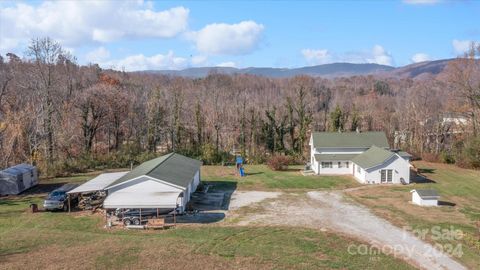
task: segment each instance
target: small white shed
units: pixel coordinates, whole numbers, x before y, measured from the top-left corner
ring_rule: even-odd
[[[415,190],[411,190],[412,198],[412,203],[422,206],[438,206],[438,200],[440,197],[436,190],[430,189],[426,189],[422,190],[418,189],[413,189]]]

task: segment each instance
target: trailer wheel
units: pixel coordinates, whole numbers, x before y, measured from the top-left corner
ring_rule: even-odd
[[[141,225],[140,219],[138,218],[134,218],[133,220],[133,224],[136,225]]]
[[[132,221],[128,218],[126,218],[123,220],[123,224],[126,226],[128,226],[132,225]]]

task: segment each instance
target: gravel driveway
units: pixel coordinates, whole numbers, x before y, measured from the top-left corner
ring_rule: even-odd
[[[279,193],[253,192],[245,192],[233,193],[232,202],[239,201],[241,206],[250,201],[254,203],[259,202],[261,197],[268,200],[263,203],[264,210],[259,212],[242,216],[239,225],[259,224],[266,225],[276,225],[299,226],[324,230],[336,231],[367,242],[378,250],[382,250],[402,258],[423,269],[467,269],[450,257],[435,250],[433,246],[421,240],[410,233],[389,223],[385,220],[374,215],[367,208],[345,200],[341,192],[337,191],[329,192],[314,191],[303,194],[285,194],[279,197]],[[363,250],[353,246],[352,252],[360,252]]]

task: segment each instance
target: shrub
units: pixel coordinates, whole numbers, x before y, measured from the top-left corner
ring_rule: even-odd
[[[268,167],[275,171],[286,170],[288,169],[288,165],[290,164],[290,157],[281,155],[277,155],[270,158],[267,163]]]
[[[453,154],[451,152],[447,151],[442,151],[440,154],[440,158],[441,162],[449,164],[451,164],[455,163],[455,158]]]

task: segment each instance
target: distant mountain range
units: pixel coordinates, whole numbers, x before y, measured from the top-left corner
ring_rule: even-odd
[[[446,66],[452,59],[446,59],[442,60],[428,61],[395,68],[391,66],[367,63],[365,64],[341,63],[336,63],[296,68],[289,68],[251,67],[242,69],[230,67],[206,67],[190,68],[182,70],[154,70],[140,71],[146,73],[158,74],[197,78],[205,77],[211,73],[230,74],[247,74],[270,77],[292,77],[298,75],[308,75],[316,77],[334,78],[337,77],[347,77],[359,75],[376,75],[386,77],[413,78],[436,75],[442,72]]]

